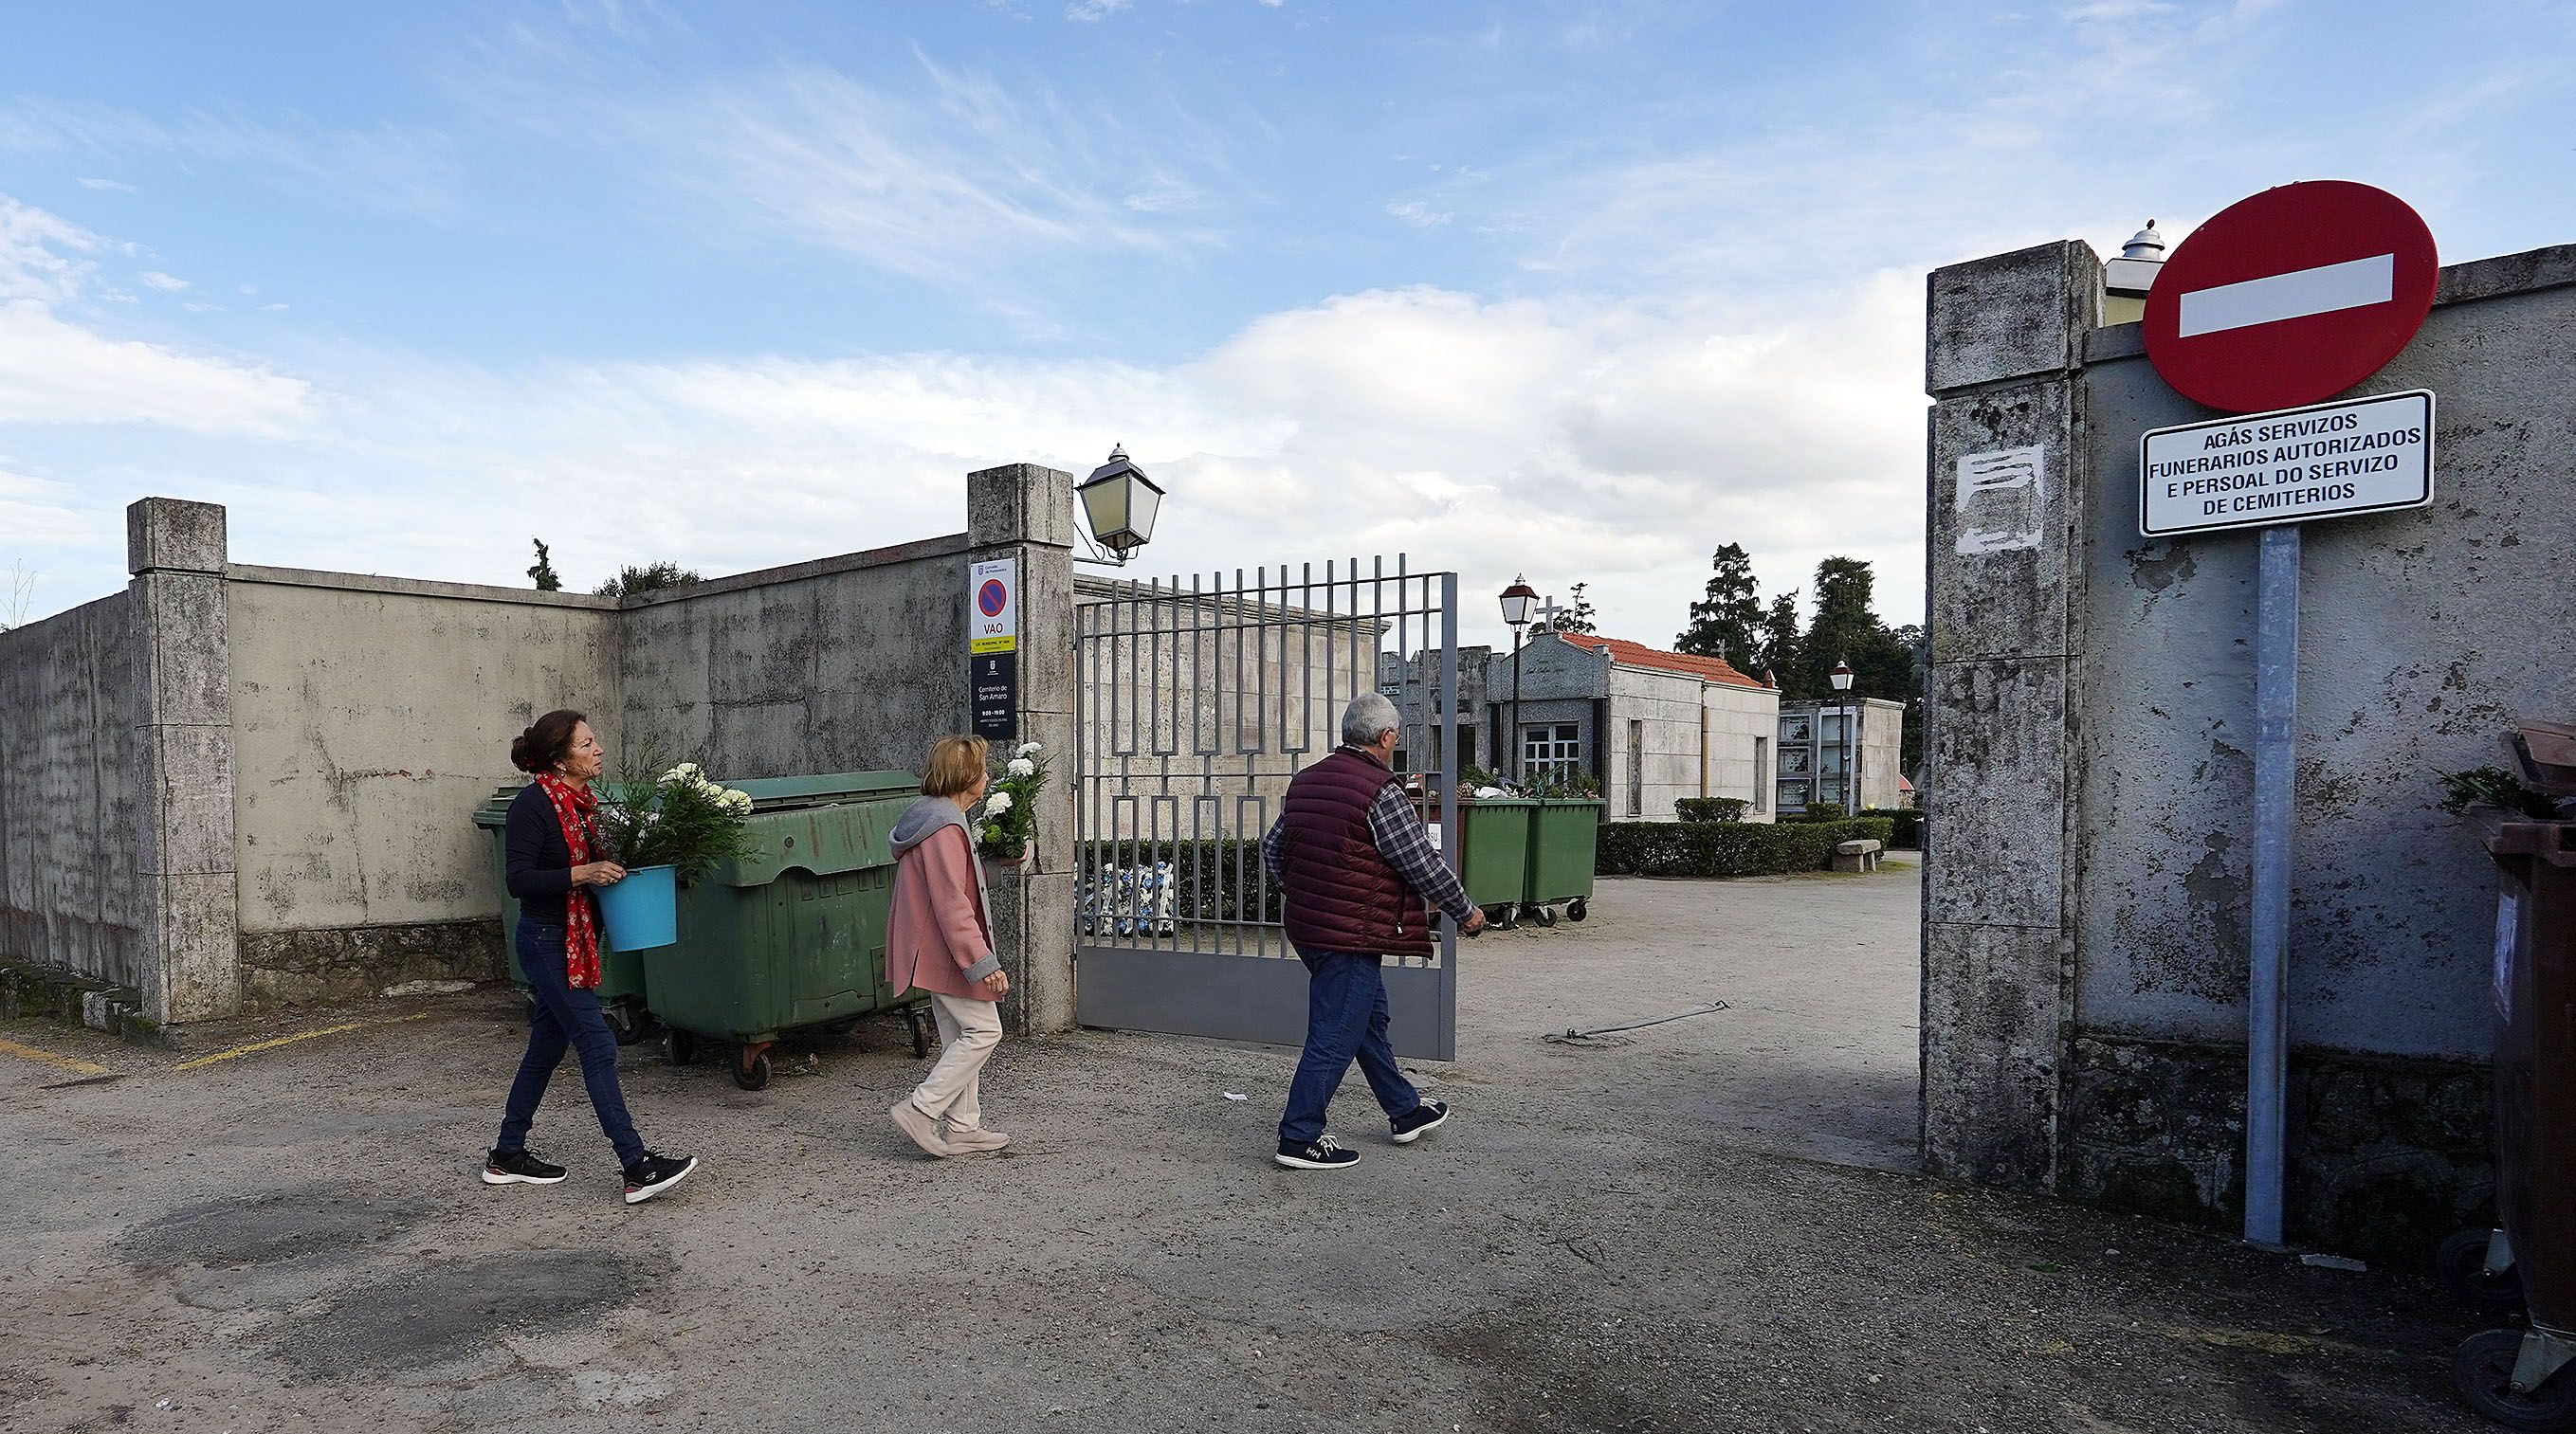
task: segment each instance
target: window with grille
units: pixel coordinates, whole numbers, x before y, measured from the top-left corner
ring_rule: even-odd
[[[1533,775],[1544,770],[1579,771],[1581,754],[1578,723],[1526,725],[1523,730],[1523,760],[1525,772]]]

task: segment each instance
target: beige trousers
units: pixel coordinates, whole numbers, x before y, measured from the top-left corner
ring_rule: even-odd
[[[1002,1025],[997,1002],[932,993],[930,998],[941,1043],[939,1058],[911,1097],[912,1105],[935,1119],[944,1118],[953,1130],[981,1129],[980,1071],[1002,1038]]]

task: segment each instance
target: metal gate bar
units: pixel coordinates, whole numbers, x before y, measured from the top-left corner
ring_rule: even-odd
[[[1456,574],[1409,572],[1402,557],[1325,565],[1319,580],[1312,563],[1226,574],[1119,583],[1106,597],[1076,598],[1077,1015],[1082,1024],[1298,1045],[1304,1039],[1307,974],[1283,934],[1277,893],[1257,855],[1290,777],[1337,746],[1340,711],[1354,695],[1379,687],[1385,653],[1411,659],[1415,638],[1439,644],[1431,720],[1455,730]],[[1437,955],[1387,962],[1391,1036],[1399,1053],[1420,1058],[1455,1058],[1456,934],[1444,924]],[[1440,796],[1442,850],[1456,852],[1455,743],[1440,740],[1438,770],[1421,773]]]

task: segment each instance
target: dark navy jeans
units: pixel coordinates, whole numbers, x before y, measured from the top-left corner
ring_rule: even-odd
[[[529,981],[532,1000],[528,1047],[511,1089],[495,1149],[506,1153],[524,1148],[539,1105],[568,1045],[577,1050],[587,1091],[602,1130],[613,1145],[622,1166],[642,1159],[646,1148],[634,1130],[616,1074],[617,1045],[592,990],[570,988],[567,979],[566,929],[559,925],[544,925],[523,918],[516,929],[516,954]]]
[[[1377,1100],[1390,1119],[1413,1112],[1423,1101],[1400,1069],[1388,1039],[1388,1009],[1378,954],[1299,952],[1310,973],[1308,1030],[1302,1056],[1291,1084],[1280,1132],[1282,1143],[1309,1144],[1324,1132],[1327,1109],[1355,1058]]]

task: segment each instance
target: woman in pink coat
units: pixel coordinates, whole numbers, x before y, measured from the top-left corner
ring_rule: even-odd
[[[987,742],[976,737],[944,737],[931,746],[921,786],[923,796],[902,814],[891,837],[896,860],[887,950],[887,982],[896,991],[914,987],[930,994],[941,1042],[941,1056],[917,1089],[889,1112],[897,1125],[923,1150],[936,1157],[999,1150],[1011,1137],[983,1128],[979,1094],[980,1071],[1003,1036],[997,1003],[1010,987],[993,946],[989,901],[966,812],[982,799],[989,783]]]

